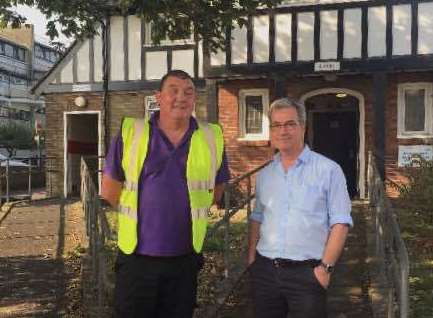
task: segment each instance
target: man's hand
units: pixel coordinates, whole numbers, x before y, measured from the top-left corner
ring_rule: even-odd
[[[330,283],[330,280],[331,274],[327,272],[326,271],[321,265],[319,265],[314,268],[314,275],[320,284],[323,288],[327,289]]]
[[[114,179],[110,176],[108,174],[104,174],[102,180],[101,197],[107,201],[113,208],[116,208],[118,204],[123,184],[123,183],[120,182]]]

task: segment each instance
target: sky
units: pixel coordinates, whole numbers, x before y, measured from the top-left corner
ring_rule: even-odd
[[[38,9],[29,7],[28,6],[18,5],[17,8],[17,12],[23,16],[27,17],[27,23],[30,23],[34,25],[35,40],[44,44],[49,44],[50,39],[46,34],[46,25],[47,21],[45,17]],[[72,39],[68,39],[64,36],[60,35],[59,41],[65,43],[65,45],[73,41]]]

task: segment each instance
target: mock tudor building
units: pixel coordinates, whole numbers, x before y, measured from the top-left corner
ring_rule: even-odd
[[[383,176],[398,181],[412,154],[418,153],[430,159],[433,155],[433,1],[417,0],[390,0],[386,1],[292,1],[273,10],[259,10],[250,18],[247,26],[229,31],[225,52],[204,55],[202,44],[194,42],[193,37],[174,41],[164,41],[156,47],[150,41],[151,28],[135,16],[114,16],[109,19],[106,43],[99,37],[76,42],[58,65],[33,88],[36,93],[45,95],[47,122],[46,155],[58,157],[59,173],[54,180],[54,187],[60,194],[69,195],[79,189],[78,164],[80,156],[84,154],[104,155],[109,139],[118,131],[123,116],[146,116],[157,108],[153,95],[162,75],[171,69],[183,69],[192,75],[198,88],[199,100],[196,106],[196,114],[198,118],[221,123],[223,127],[230,166],[233,174],[245,173],[271,158],[272,150],[269,145],[269,123],[266,115],[270,102],[278,97],[287,96],[299,99],[306,104],[308,121],[306,140],[311,148],[337,161],[345,173],[351,195],[363,198],[367,196],[367,177],[368,153],[372,152]],[[108,82],[104,91],[102,47],[108,47],[107,66]]]

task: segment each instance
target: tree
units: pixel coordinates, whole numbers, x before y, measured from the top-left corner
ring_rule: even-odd
[[[107,0],[71,0],[67,1],[61,0],[0,0],[0,22],[4,25],[11,24],[18,27],[26,19],[13,10],[13,5],[22,4],[37,7],[48,19],[47,26],[48,30],[47,34],[52,39],[56,38],[60,32],[69,37],[77,37],[88,36],[96,32],[96,27],[103,22],[107,14],[136,14],[153,24],[152,38],[156,44],[167,36],[171,39],[188,36],[189,29],[177,27],[182,24],[192,25],[197,40],[204,39],[209,49],[214,51],[219,48],[224,49],[227,28],[232,26],[234,20],[241,26],[247,23],[247,16],[258,8],[270,9],[283,0]]]
[[[13,157],[15,154],[17,149],[29,149],[33,148],[34,144],[33,134],[31,129],[26,126],[13,123],[8,123],[0,126],[0,147],[4,148],[8,151],[9,157]]]

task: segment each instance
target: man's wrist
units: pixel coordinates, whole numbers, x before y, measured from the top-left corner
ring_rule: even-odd
[[[334,270],[335,265],[333,263],[329,263],[321,261],[321,263],[319,265],[323,270],[325,272],[328,274],[332,274]]]

